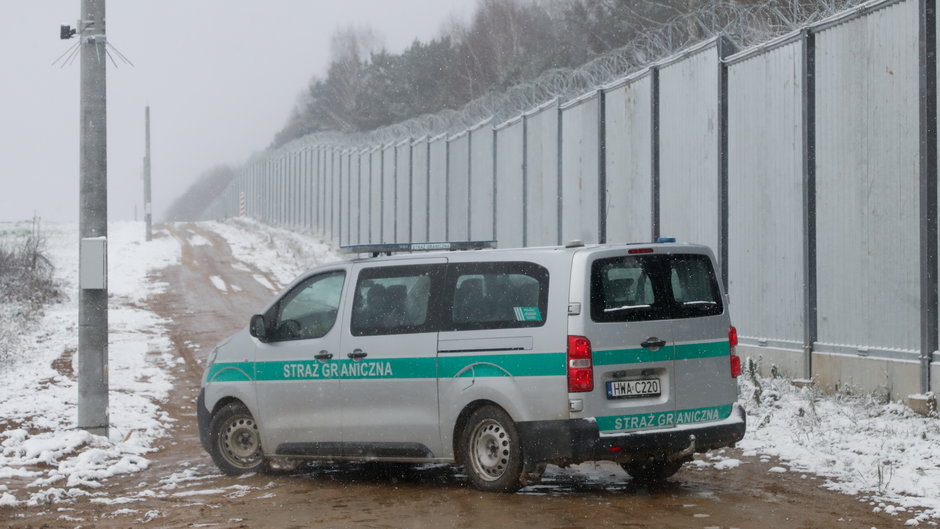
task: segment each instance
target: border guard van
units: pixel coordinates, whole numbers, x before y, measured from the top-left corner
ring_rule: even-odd
[[[564,247],[473,250],[490,243],[409,244],[350,247],[373,256],[316,267],[295,280],[241,331],[214,348],[209,357],[198,400],[198,420],[201,442],[219,468],[229,475],[266,470],[273,459],[351,461],[444,462],[461,464],[471,485],[483,491],[511,491],[536,482],[547,464],[565,465],[605,459],[619,463],[634,479],[650,483],[673,475],[694,453],[735,444],[745,433],[745,412],[736,402],[740,361],[734,352],[737,340],[711,250],[704,246],[669,242],[621,245],[568,245]],[[391,255],[391,250],[417,251],[431,249],[471,250]]]

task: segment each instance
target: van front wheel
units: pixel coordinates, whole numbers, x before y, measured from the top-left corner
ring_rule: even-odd
[[[472,485],[479,490],[494,492],[513,492],[522,487],[522,464],[523,460],[519,435],[514,423],[505,411],[495,406],[484,406],[471,414],[461,435],[462,464]]]
[[[235,475],[252,472],[260,472],[264,470],[264,460],[258,427],[249,410],[242,404],[238,402],[231,402],[220,409],[214,414],[210,422],[210,454],[214,462],[223,473],[230,475]]]

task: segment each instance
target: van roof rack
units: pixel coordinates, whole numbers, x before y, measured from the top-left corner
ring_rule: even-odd
[[[424,242],[390,243],[369,244],[341,246],[340,249],[345,253],[364,254],[368,253],[375,257],[384,254],[389,256],[395,253],[429,251],[449,251],[474,250],[496,248],[496,240],[486,240],[484,241]]]

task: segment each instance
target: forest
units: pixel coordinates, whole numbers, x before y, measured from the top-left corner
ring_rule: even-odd
[[[811,11],[831,2],[785,0],[772,2],[763,0],[479,0],[469,20],[451,23],[438,37],[427,42],[415,41],[399,54],[381,48],[381,37],[369,28],[339,28],[332,37],[331,62],[325,75],[314,77],[300,96],[290,119],[272,141],[274,147],[311,133],[327,131],[350,133],[369,131],[422,115],[457,109],[489,92],[500,91],[531,80],[550,70],[570,70],[672,25],[668,38],[676,47],[704,38],[717,26],[758,7],[764,12],[782,9],[790,12]]]

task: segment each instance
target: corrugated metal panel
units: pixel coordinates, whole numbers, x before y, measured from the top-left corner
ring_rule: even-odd
[[[396,146],[396,231],[395,238],[396,242],[406,242],[411,241],[411,160],[411,141],[409,140]]]
[[[469,240],[469,196],[470,192],[469,181],[469,135],[464,133],[449,140],[447,168],[447,234],[448,240],[457,241]]]
[[[318,222],[317,231],[322,234],[326,233],[327,228],[326,205],[327,190],[326,181],[328,150],[327,146],[321,146],[318,151],[318,190],[319,194],[318,201]]]
[[[331,238],[338,241],[341,235],[340,224],[340,219],[342,211],[341,198],[340,200],[342,181],[340,172],[341,170],[341,151],[338,147],[333,149],[332,163],[333,165],[333,186],[331,192],[331,201],[332,205],[331,218]]]
[[[729,67],[729,291],[735,324],[742,337],[784,342],[796,349],[802,348],[803,324],[802,123],[802,42],[795,42]]]
[[[285,171],[285,157],[284,153],[280,153],[277,162],[277,183],[278,187],[277,204],[277,222],[284,225],[286,218],[286,212]]]
[[[299,187],[299,226],[306,229],[309,225],[309,209],[308,205],[310,184],[309,186],[308,155],[307,149],[302,149],[297,153],[298,159],[298,169],[300,182]]]
[[[558,176],[558,106],[552,105],[526,117],[526,131],[525,160],[527,177],[526,182],[526,245],[531,246],[539,246],[554,245],[559,243]]]
[[[496,239],[500,248],[523,247],[523,230],[525,225],[523,194],[524,190],[523,175],[523,121],[518,121],[513,124],[496,130],[496,147],[497,172],[496,181]]]
[[[380,243],[382,231],[382,177],[384,172],[383,165],[383,155],[382,146],[376,148],[371,152],[370,179],[370,200],[369,204],[370,214],[370,218],[369,243]]]
[[[279,154],[277,164],[278,194],[278,223],[282,225],[286,222],[286,189],[285,166],[285,155],[283,152]]]
[[[817,64],[817,226],[819,343],[837,350],[900,349],[913,351],[919,348],[918,183],[919,160],[918,105],[918,2],[912,1],[876,11],[870,15],[821,32],[816,36]]]
[[[366,148],[360,151],[359,194],[359,235],[358,244],[365,244],[370,242],[371,214],[371,167],[372,151]]]
[[[651,234],[652,204],[652,153],[651,141],[652,123],[652,84],[650,75],[607,91],[605,100],[606,154],[606,172],[607,242],[628,242],[649,240]]]
[[[598,169],[599,155],[598,149],[599,137],[599,96],[596,94],[562,110],[562,240],[567,241],[578,239],[590,244],[598,242],[599,217],[598,213],[599,195]]]
[[[303,228],[306,224],[306,208],[307,190],[306,155],[307,153],[302,150],[294,154],[294,171],[297,181],[297,195],[296,199],[297,209],[297,228]]]
[[[349,151],[343,151],[340,156],[341,164],[340,207],[340,235],[339,239],[341,244],[349,244],[350,230],[350,199],[351,179],[350,156]]]
[[[388,243],[395,242],[396,202],[396,151],[393,145],[389,144],[383,148],[382,156],[383,162],[381,207],[382,213],[381,242]]]
[[[304,206],[304,211],[305,221],[304,225],[306,229],[312,229],[315,222],[314,211],[315,189],[315,155],[312,149],[304,149],[304,179],[305,183]]]
[[[303,226],[302,201],[302,184],[303,182],[301,168],[301,153],[297,152],[291,152],[292,193],[291,197],[292,209],[292,224],[297,227]]]
[[[293,221],[292,216],[292,202],[291,198],[292,184],[292,158],[291,153],[284,152],[281,156],[281,165],[280,169],[281,185],[281,221],[283,225],[291,226]]]
[[[717,46],[713,45],[703,51],[664,67],[660,72],[660,204],[661,235],[677,237],[680,241],[707,244],[717,253],[719,240],[718,197],[719,186],[718,171],[718,90],[719,72]]]
[[[428,237],[430,241],[445,241],[447,237],[447,141],[444,136],[440,136],[430,141],[430,166],[428,192],[429,232]]]
[[[494,238],[494,167],[493,160],[494,152],[493,129],[489,122],[488,124],[475,129],[470,132],[470,197],[469,216],[470,230],[469,239],[474,240],[490,240]]]
[[[274,157],[271,161],[270,175],[271,181],[271,218],[274,223],[279,222],[278,204],[279,192],[279,188],[278,159]]]
[[[411,240],[415,242],[428,242],[428,200],[429,184],[428,180],[429,158],[429,146],[426,139],[414,143],[412,147],[412,210],[412,227]]]
[[[350,167],[348,213],[348,235],[346,238],[346,244],[360,244],[360,228],[361,212],[360,203],[361,155],[359,151],[352,151],[350,154]]]
[[[327,153],[326,162],[326,236],[333,239],[337,233],[337,228],[335,223],[336,217],[336,206],[338,201],[336,197],[338,174],[336,163],[336,147],[330,147]]]
[[[282,156],[282,174],[284,186],[283,200],[284,214],[284,223],[288,226],[292,227],[294,223],[294,173],[293,169],[294,157],[292,152],[285,152]]]

